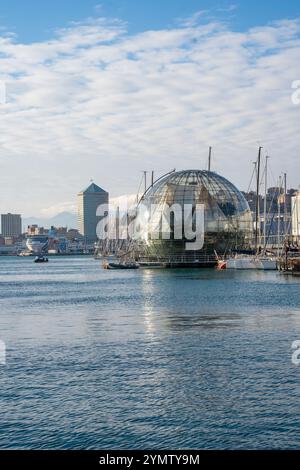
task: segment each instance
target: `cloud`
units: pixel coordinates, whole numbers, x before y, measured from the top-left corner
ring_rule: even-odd
[[[14,37],[0,35],[0,80],[6,80],[7,102],[0,105],[0,186],[2,211],[19,211],[29,215],[50,213],[76,201],[77,192],[92,179],[115,197],[121,194],[134,194],[137,190],[142,170],[155,170],[157,175],[173,168],[202,168],[206,166],[208,146],[213,145],[213,168],[243,189],[247,188],[259,141],[272,157],[273,174],[288,171],[290,184],[298,187],[300,170],[299,155],[299,107],[291,104],[291,83],[300,78],[300,20],[286,20],[236,33],[217,20],[187,22],[173,28],[130,35],[126,31],[126,25],[118,20],[91,18],[58,31],[51,41],[23,45]]]
[[[234,11],[238,9],[238,5],[236,4],[229,4],[228,6],[224,7],[217,8],[217,11],[223,13],[230,12]]]
[[[180,25],[184,27],[194,27],[198,25],[201,20],[204,20],[208,18],[211,18],[211,15],[210,10],[199,10],[189,17],[187,18],[180,18],[177,20]]]

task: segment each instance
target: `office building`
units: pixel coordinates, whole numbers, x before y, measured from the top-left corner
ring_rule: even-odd
[[[21,236],[22,232],[22,222],[21,215],[17,214],[13,214],[7,213],[9,214],[2,214],[1,217],[1,232],[3,237],[8,237],[17,238]]]
[[[86,242],[95,242],[97,239],[96,231],[97,225],[101,218],[96,215],[97,208],[103,204],[108,204],[109,198],[109,194],[104,190],[98,186],[94,183],[91,183],[88,188],[82,191],[78,194],[78,218],[79,230],[80,234],[84,236]]]

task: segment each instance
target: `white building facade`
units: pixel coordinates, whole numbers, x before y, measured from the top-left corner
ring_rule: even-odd
[[[300,238],[300,191],[298,191],[292,198],[291,206],[292,218],[292,236],[298,239]]]

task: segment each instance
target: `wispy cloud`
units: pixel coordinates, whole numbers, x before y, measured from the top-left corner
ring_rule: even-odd
[[[236,11],[238,9],[238,5],[236,4],[229,4],[228,6],[224,7],[220,7],[216,9],[216,11],[221,12],[223,13]]]
[[[186,27],[194,27],[198,25],[200,21],[206,20],[206,22],[208,18],[211,18],[211,11],[209,10],[199,10],[192,15],[188,17],[182,18],[178,18],[177,21],[181,26]]]
[[[287,170],[292,184],[299,186],[299,107],[291,105],[291,82],[300,78],[300,21],[286,20],[244,32],[233,32],[221,22],[209,21],[200,23],[191,21],[173,28],[130,35],[126,33],[126,25],[118,20],[99,18],[78,23],[57,32],[51,41],[22,45],[15,37],[0,36],[0,80],[6,80],[7,103],[0,106],[0,185],[2,210],[18,210],[30,215],[40,212],[43,207],[57,207],[61,201],[70,201],[91,178],[114,195],[136,192],[141,170],[155,168],[159,173],[172,168],[205,167],[208,145],[213,145],[213,167],[242,187],[247,186],[258,141],[263,142],[273,157],[273,172]]]

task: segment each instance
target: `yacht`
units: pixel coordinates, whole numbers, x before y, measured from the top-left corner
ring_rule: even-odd
[[[46,235],[32,235],[34,236],[29,236],[26,241],[26,245],[30,253],[36,254],[41,253],[45,251],[47,251],[48,245],[48,236]]]
[[[226,265],[226,269],[247,270],[251,269],[260,270],[277,270],[277,261],[275,257],[262,256],[256,255],[258,256],[248,256],[242,255],[244,256],[238,256],[229,259],[225,261]]]

